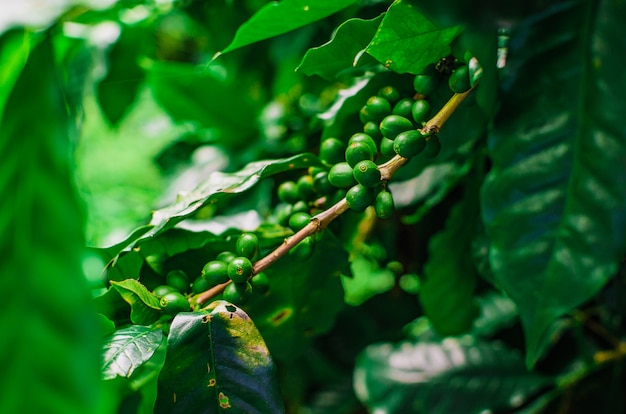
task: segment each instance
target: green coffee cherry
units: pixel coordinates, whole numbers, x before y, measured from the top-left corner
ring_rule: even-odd
[[[213,286],[227,282],[229,280],[228,273],[228,264],[221,260],[215,260],[207,263],[204,266],[201,273],[202,277],[209,281]]]
[[[345,148],[345,144],[337,138],[327,138],[321,142],[320,146],[319,155],[321,161],[327,165],[333,165],[344,160]]]
[[[428,101],[424,100],[418,100],[413,103],[411,110],[411,115],[415,122],[419,125],[427,121],[430,113],[430,105]]]
[[[380,122],[383,118],[391,113],[391,106],[389,102],[384,98],[377,96],[371,96],[367,101],[366,105],[366,109],[371,121]]]
[[[253,268],[251,261],[247,257],[239,256],[234,259],[228,266],[228,276],[233,282],[238,283],[242,283],[247,281],[252,274]]]
[[[170,292],[161,297],[160,301],[160,305],[162,309],[166,314],[170,315],[174,315],[180,312],[185,311],[191,311],[190,305],[187,299],[181,294],[177,292]]]
[[[213,287],[214,285],[209,280],[204,278],[205,277],[199,276],[201,277],[196,278],[192,285],[191,289],[193,294],[198,294],[207,290]]]
[[[404,267],[402,263],[396,260],[395,261],[391,261],[386,264],[386,268],[394,273],[395,276],[400,276],[402,275],[404,271]]]
[[[262,294],[266,293],[269,289],[270,286],[268,276],[262,272],[255,275],[250,279],[250,283],[252,287],[253,292],[258,292]]]
[[[342,188],[343,189],[338,189],[329,195],[327,199],[326,206],[330,206],[335,204],[344,198],[347,190]],[[355,180],[352,177],[353,183],[352,185],[356,184]]]
[[[378,123],[370,121],[365,124],[363,128],[363,132],[368,135],[374,140],[375,144],[379,144],[381,137],[382,139],[382,133],[381,133],[379,128]],[[342,155],[343,157],[343,152]]]
[[[377,95],[385,99],[391,104],[392,104],[396,102],[400,99],[400,94],[394,87],[390,86],[385,86],[379,90]]]
[[[346,162],[342,162],[336,164],[330,169],[328,177],[329,180],[332,185],[338,188],[348,188],[355,184],[356,182],[353,176],[353,168]]]
[[[298,187],[296,183],[292,181],[285,181],[279,185],[277,192],[278,198],[282,201],[286,203],[292,204],[300,199],[298,193]]]
[[[353,174],[356,181],[360,184],[366,187],[373,187],[377,186],[380,182],[381,177],[381,173],[377,165],[373,162],[369,160],[364,160],[357,163],[353,169]]]
[[[318,173],[314,176],[313,187],[315,191],[318,195],[323,196],[329,194],[335,190],[335,188],[330,182],[328,178],[329,173],[324,171]]]
[[[294,257],[301,261],[303,261],[311,257],[313,253],[314,249],[314,240],[309,236],[308,236],[295,246],[289,251],[290,256]]]
[[[242,283],[230,283],[224,290],[223,295],[223,299],[227,301],[236,305],[240,305],[244,303],[250,296],[252,292],[252,287],[250,283],[246,281]]]
[[[251,259],[258,253],[259,243],[258,237],[253,233],[242,233],[239,237],[236,242],[236,246],[235,251],[237,255],[246,257]]]
[[[415,76],[414,81],[414,88],[416,92],[421,95],[426,96],[430,95],[435,89],[437,85],[437,80],[435,70],[431,70],[424,74],[419,74]]]
[[[393,140],[400,133],[408,130],[413,129],[413,125],[411,121],[407,118],[396,115],[389,115],[382,120],[380,124],[380,129],[384,137]]]
[[[426,143],[426,147],[424,151],[424,155],[428,158],[434,158],[438,156],[441,150],[441,143],[439,138],[435,135],[434,134]]]
[[[370,145],[364,142],[360,142],[352,142],[347,148],[345,153],[345,157],[346,161],[350,167],[354,167],[359,161],[366,160],[373,160],[375,153],[372,149]]]
[[[227,264],[231,262],[237,255],[234,253],[230,251],[224,251],[220,253],[219,253],[216,258],[215,260],[220,261],[222,261]]]
[[[410,158],[418,154],[423,151],[427,144],[426,141],[420,132],[416,130],[409,130],[399,134],[394,141],[393,146],[394,152],[404,158]]]
[[[303,212],[299,212],[292,215],[289,220],[289,227],[295,232],[299,231],[306,226],[310,221],[312,217],[308,214]]]
[[[353,211],[360,212],[364,211],[371,204],[374,199],[376,193],[373,188],[366,187],[360,184],[357,184],[349,189],[346,195],[346,200],[348,205]]]
[[[374,205],[376,214],[380,219],[386,219],[392,216],[395,210],[393,198],[390,192],[386,191],[380,191],[376,196]]]
[[[166,281],[167,285],[171,286],[180,292],[185,293],[189,288],[189,277],[184,271],[180,270],[171,270],[166,276]]]
[[[300,212],[308,213],[309,209],[308,203],[302,200],[301,200],[293,204],[290,216],[295,213]]]
[[[376,143],[372,137],[365,133],[354,133],[350,138],[348,142],[348,146],[356,142],[361,142],[368,145],[373,153],[376,154],[378,150],[377,151],[377,147]]]
[[[154,295],[159,298],[170,292],[177,292],[177,290],[173,287],[169,285],[160,285],[156,287],[155,287],[153,291]]]
[[[305,201],[312,201],[315,197],[315,192],[313,188],[313,177],[309,175],[304,175],[298,179],[297,183],[298,191],[299,198]]]
[[[359,112],[359,117],[360,121],[364,124],[371,121],[375,121],[369,112],[367,106],[363,106]]]
[[[465,92],[470,89],[470,83],[469,70],[467,65],[463,65],[458,68],[452,72],[448,80],[448,83],[451,91],[455,93],[461,93]]]
[[[276,206],[274,214],[279,224],[286,225],[291,214],[293,214],[293,209],[292,205],[282,202]]]
[[[385,157],[391,157],[395,155],[395,152],[393,148],[394,142],[395,141],[385,138],[384,137],[381,141],[380,146],[381,155]]]
[[[411,117],[411,112],[414,100],[411,98],[405,98],[401,100],[393,107],[392,114],[401,116],[407,118]]]

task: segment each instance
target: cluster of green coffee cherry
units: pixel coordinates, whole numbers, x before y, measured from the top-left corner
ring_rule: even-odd
[[[234,304],[243,304],[253,292],[266,293],[269,288],[269,280],[264,272],[253,275],[253,261],[258,257],[259,247],[258,237],[253,233],[242,233],[237,239],[234,252],[230,251],[224,251],[218,254],[215,258],[204,265],[200,275],[191,284],[186,273],[181,270],[174,270],[169,272],[166,277],[166,284],[156,287],[152,293],[160,299],[160,305],[164,312],[172,315],[182,311],[190,310],[190,305],[186,296],[190,289],[192,294],[198,294],[220,284],[233,281],[224,288],[223,299]]]

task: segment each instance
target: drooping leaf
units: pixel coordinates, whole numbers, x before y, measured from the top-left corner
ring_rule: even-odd
[[[0,288],[6,293],[0,312],[0,320],[4,333],[0,338],[0,353],[2,360],[0,413],[24,413],[79,414],[99,411],[99,335],[96,315],[90,301],[89,290],[81,268],[83,253],[83,216],[73,183],[72,170],[72,129],[64,101],[64,87],[57,69],[51,41],[47,33],[37,33],[28,54],[28,46],[6,45],[7,37],[1,38],[3,63],[1,73],[7,83],[0,86],[6,99],[0,125],[0,190],[3,201],[0,205]],[[9,36],[21,36],[17,31]]]
[[[111,282],[112,287],[117,290],[122,297],[131,307],[131,312],[130,317],[132,322],[139,325],[147,325],[156,321],[160,315],[160,308],[159,299],[155,296],[141,283],[134,279],[128,279],[119,282],[115,281]]]
[[[280,1],[271,1],[255,13],[252,17],[239,27],[232,42],[221,53],[229,52],[247,45],[279,35],[309,24],[333,14],[353,4],[357,0],[318,0],[314,1],[304,0],[284,0]]]
[[[517,351],[506,348],[503,344],[478,342],[470,339],[449,338],[442,341],[421,341],[417,343],[381,344],[371,345],[358,357],[354,374],[355,392],[370,412],[430,414],[441,414],[498,412],[521,406],[532,396],[551,383],[548,378],[529,372],[525,368],[522,356]]]
[[[345,275],[341,277],[342,285],[345,292],[345,302],[352,306],[358,306],[360,305],[375,295],[389,291],[395,286],[395,277],[393,272],[386,268],[382,268],[374,261],[359,255],[351,260],[351,276]]]
[[[353,18],[348,20],[340,25],[330,41],[321,46],[309,49],[296,69],[309,76],[316,74],[327,80],[331,80],[338,77],[343,73],[352,69],[356,64],[359,55],[369,43],[374,35],[379,25],[383,15],[377,17],[369,20]]]
[[[600,2],[597,8],[589,2],[561,3],[549,13],[530,20],[511,35],[516,39],[509,54],[509,71],[504,83],[508,86],[502,97],[503,105],[490,138],[490,145],[493,167],[483,187],[483,218],[491,241],[490,260],[496,282],[517,304],[525,331],[528,364],[532,365],[543,355],[550,344],[547,329],[556,319],[596,294],[615,272],[626,250],[626,169],[615,166],[623,166],[626,158],[626,135],[619,116],[626,108],[620,92],[626,88],[626,80],[620,74],[623,66],[613,59],[612,51],[625,48],[626,40],[620,33],[626,12],[624,3]]]
[[[438,61],[442,57],[450,53],[450,43],[461,31],[459,26],[447,27],[440,27],[426,18],[410,0],[396,0],[390,7],[384,17],[377,32],[365,51],[371,55],[387,67],[399,73],[410,73],[417,74],[422,72],[428,65]]]
[[[130,378],[136,370],[148,361],[165,339],[162,330],[144,326],[134,325],[114,332],[109,338],[107,338],[103,348],[103,362],[102,373],[103,379],[108,380],[119,376],[120,377]]]
[[[276,377],[276,368],[264,341],[254,323],[246,313],[230,303],[219,300],[211,303],[205,310],[192,313],[179,313],[172,323],[168,341],[166,361],[159,378],[159,387],[155,413],[166,413],[170,414],[183,413],[219,413],[228,411],[246,413],[266,413],[271,414],[285,412]]]
[[[420,301],[424,309],[425,314],[431,321],[436,330],[443,335],[458,335],[469,330],[477,314],[477,308],[473,298],[476,281],[476,273],[470,252],[473,239],[475,223],[479,216],[478,190],[483,177],[475,170],[473,175],[466,184],[464,198],[453,207],[447,220],[445,229],[430,239],[429,246],[429,253],[428,260],[424,267],[425,280],[419,292]]]
[[[117,125],[121,119],[127,112],[130,106],[134,101],[140,85],[145,77],[145,73],[138,63],[140,48],[152,43],[147,31],[142,26],[123,26],[120,37],[112,47],[108,55],[108,71],[106,77],[99,82],[96,95],[101,108],[107,120],[113,125]]]
[[[262,295],[253,295],[244,307],[254,320],[274,357],[283,361],[292,361],[303,354],[314,337],[326,332],[331,328],[338,313],[344,307],[342,286],[340,276],[348,273],[348,255],[339,242],[332,234],[326,232],[315,244],[313,255],[304,261],[290,255],[284,256],[265,271],[268,277],[270,286],[268,294]]]

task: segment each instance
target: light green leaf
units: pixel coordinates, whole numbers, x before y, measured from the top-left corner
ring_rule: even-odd
[[[159,386],[155,412],[172,414],[183,413],[209,413],[234,412],[278,414],[284,412],[283,401],[277,383],[276,368],[262,337],[249,316],[243,311],[230,303],[220,300],[211,303],[205,310],[192,313],[179,313],[172,323],[168,341],[166,361],[159,378]]]
[[[341,278],[342,283],[345,293],[344,299],[346,303],[352,306],[358,306],[374,296],[391,290],[395,285],[395,278],[394,274],[391,270],[381,267],[374,261],[360,255],[352,259],[350,264],[352,277],[344,275]]]
[[[375,33],[381,21],[383,14],[378,17],[368,20],[354,18],[346,21],[338,27],[336,32],[330,41],[323,45],[318,47],[309,49],[300,64],[296,69],[309,76],[316,74],[325,79],[330,80],[339,77],[344,73],[349,72],[355,67],[360,53],[364,50],[371,40]]]
[[[438,61],[442,57],[450,53],[450,43],[461,31],[460,26],[448,27],[439,27],[424,16],[410,0],[396,0],[388,10],[376,34],[365,51],[371,55],[387,67],[399,73],[410,73],[417,74],[422,72],[428,65]]]
[[[111,282],[112,287],[117,290],[122,297],[131,307],[131,312],[130,317],[132,322],[139,325],[147,325],[156,321],[160,315],[160,308],[159,299],[155,296],[141,283],[134,279],[129,279],[120,282],[114,281]]]
[[[371,412],[429,414],[476,414],[488,412],[507,412],[522,405],[535,393],[550,383],[550,379],[527,371],[521,356],[517,351],[506,348],[502,344],[478,342],[468,338],[449,338],[442,341],[421,341],[417,343],[381,344],[371,345],[358,357],[354,375],[355,389],[357,396]]]
[[[489,142],[493,166],[482,190],[484,222],[491,241],[490,260],[496,282],[517,304],[525,331],[528,365],[534,365],[550,345],[549,327],[557,318],[594,296],[614,274],[626,251],[626,169],[620,167],[626,158],[626,135],[620,114],[626,113],[626,104],[620,91],[626,90],[626,79],[621,75],[623,66],[614,59],[613,51],[626,48],[626,38],[620,34],[626,14],[626,5],[602,1],[597,9],[585,2],[560,4],[549,13],[530,20],[512,34],[509,64],[512,69],[505,78],[506,89],[502,98],[503,103]]]
[[[251,18],[239,27],[233,40],[221,53],[226,53],[247,45],[285,33],[319,20],[337,12],[356,2],[356,0],[284,0],[280,1],[271,1],[254,14]]]
[[[31,46],[31,36],[27,31],[16,30],[4,34],[0,39],[0,62],[2,62],[0,69],[0,122],[2,120],[5,104],[18,77],[27,61]]]
[[[136,370],[148,361],[165,339],[162,330],[144,326],[138,326],[134,325],[117,331],[107,339],[103,348],[103,353],[104,357],[102,371],[103,379],[108,380],[118,377],[130,378]]]
[[[71,126],[64,100],[65,93],[51,43],[46,33],[38,33],[38,43],[28,52],[29,46],[9,37],[20,36],[19,31],[1,39],[3,63],[0,72],[7,84],[2,84],[3,114],[0,128],[0,191],[3,201],[0,205],[0,276],[0,290],[6,293],[0,311],[0,323],[5,333],[0,338],[0,354],[3,360],[0,382],[3,387],[0,409],[2,413],[84,414],[97,412],[100,405],[98,320],[90,301],[89,289],[81,268],[81,261],[84,255],[83,216],[73,183],[72,166]]]

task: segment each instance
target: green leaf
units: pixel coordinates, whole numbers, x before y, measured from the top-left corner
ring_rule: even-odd
[[[244,307],[254,320],[274,357],[283,361],[291,362],[306,352],[313,338],[328,331],[332,326],[338,313],[344,308],[343,295],[340,276],[348,273],[348,255],[332,233],[324,232],[320,240],[316,240],[313,255],[304,261],[289,255],[284,256],[265,271],[269,279],[270,285],[269,293],[262,295],[253,295]]]
[[[7,83],[0,86],[5,100],[0,126],[0,193],[4,201],[0,205],[0,276],[0,288],[5,294],[0,312],[0,323],[4,332],[0,339],[0,352],[3,361],[0,382],[3,386],[3,396],[0,400],[0,413],[24,413],[77,414],[98,412],[100,406],[98,320],[90,301],[89,289],[81,268],[81,261],[84,255],[83,216],[73,183],[72,170],[72,126],[66,112],[64,93],[51,42],[46,33],[38,33],[29,55],[27,45],[6,44],[10,36],[20,36],[19,31],[2,38],[2,75]]]
[[[108,121],[113,125],[117,125],[135,100],[139,87],[145,77],[145,73],[138,63],[138,52],[141,47],[150,43],[150,39],[145,29],[139,26],[123,26],[120,37],[108,53],[108,71],[106,77],[99,82],[96,95],[101,108]]]
[[[155,413],[219,413],[227,411],[251,413],[266,413],[271,414],[284,412],[283,404],[276,378],[276,368],[262,337],[251,319],[244,311],[225,301],[214,301],[204,311],[178,314],[172,323],[168,341],[166,361],[159,378],[159,387]]]
[[[516,305],[511,299],[499,293],[493,292],[489,292],[486,294],[476,298],[480,311],[480,315],[474,320],[471,332],[473,335],[485,337],[495,334],[502,328],[512,325],[517,320],[518,314]]]
[[[535,393],[549,384],[549,379],[527,371],[520,353],[497,343],[487,343],[474,341],[469,338],[461,339],[449,338],[442,341],[421,341],[417,343],[383,344],[371,345],[358,357],[354,374],[355,390],[358,397],[371,412],[430,414],[455,414],[460,413],[475,414],[487,412],[504,412],[522,405]]]
[[[425,314],[431,321],[436,330],[442,335],[458,335],[469,330],[477,314],[477,308],[473,299],[476,282],[476,272],[470,252],[473,239],[475,223],[479,216],[478,189],[483,177],[475,171],[473,175],[466,184],[464,198],[453,207],[446,221],[445,229],[430,239],[428,260],[424,267],[425,280],[419,292],[419,297]]]
[[[18,77],[27,61],[31,47],[31,36],[27,31],[15,30],[5,33],[0,39],[0,62],[2,62],[0,69],[0,120],[1,122],[5,106],[13,87]]]
[[[107,279],[111,281],[120,281],[128,279],[138,279],[140,270],[143,264],[143,259],[139,252],[133,250],[133,251],[126,252],[120,255],[109,263],[106,268],[107,275]]]
[[[344,301],[351,306],[358,306],[360,305],[375,295],[389,291],[395,286],[395,278],[394,274],[390,269],[382,268],[376,262],[360,255],[352,259],[350,264],[351,268],[351,276],[342,275],[341,280],[345,293]]]
[[[247,73],[240,73],[215,63],[202,67],[185,63],[151,61],[146,66],[149,85],[154,96],[160,106],[168,112],[173,119],[179,122],[193,122],[205,128],[211,128],[212,138],[228,148],[239,151],[242,145],[248,145],[257,136],[257,125],[255,120],[264,102],[262,91],[258,85],[258,81]]]
[[[353,4],[357,0],[318,0],[314,1],[304,0],[283,0],[268,3],[259,10],[248,20],[241,25],[237,31],[233,40],[221,53],[226,53],[250,44],[288,32],[331,15]]]
[[[410,73],[417,74],[422,72],[428,65],[438,61],[442,57],[450,53],[450,43],[461,31],[460,26],[448,27],[439,27],[424,16],[410,0],[396,0],[390,7],[384,17],[376,34],[365,51],[371,55],[391,70],[400,73]]]
[[[375,33],[381,21],[383,14],[378,17],[368,20],[354,18],[348,20],[340,25],[330,41],[323,45],[318,47],[309,49],[302,60],[301,64],[295,69],[309,76],[316,74],[325,79],[331,80],[341,76],[345,72],[347,72],[355,67],[360,53],[364,50],[371,40]]]
[[[143,325],[147,325],[156,321],[160,315],[160,308],[159,299],[155,296],[141,283],[134,279],[130,279],[119,282],[111,281],[112,287],[116,289],[122,297],[131,307],[131,321],[136,324]]]
[[[525,331],[528,365],[533,366],[550,345],[547,330],[556,319],[595,295],[614,274],[626,251],[626,170],[620,167],[626,158],[626,136],[619,114],[626,112],[626,104],[621,93],[626,87],[626,80],[621,74],[623,66],[613,58],[612,51],[626,48],[626,40],[620,31],[626,14],[626,5],[603,1],[597,9],[586,3],[562,3],[550,13],[531,20],[512,35],[509,65],[505,85],[509,85],[502,98],[503,103],[489,142],[493,164],[483,188],[483,218],[491,241],[490,260],[496,282],[517,304]]]
[[[130,378],[136,370],[152,358],[155,352],[165,339],[162,330],[144,326],[132,326],[118,330],[106,340],[103,349],[104,356],[102,370],[103,379],[108,380],[118,377]]]

